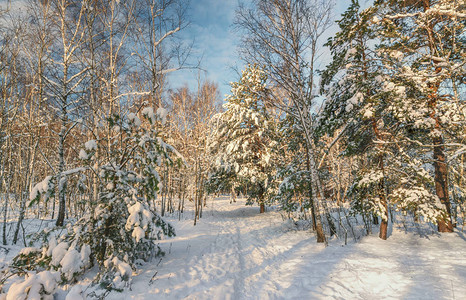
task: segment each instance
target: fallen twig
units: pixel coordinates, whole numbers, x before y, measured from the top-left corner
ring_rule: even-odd
[[[157,273],[159,272],[157,270],[152,277],[149,282],[149,285],[152,285],[153,282],[155,282]]]

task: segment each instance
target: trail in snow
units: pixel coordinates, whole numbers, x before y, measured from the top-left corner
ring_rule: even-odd
[[[229,205],[227,197],[210,202],[197,226],[192,226],[192,220],[172,221],[177,230],[177,237],[160,242],[166,256],[144,267],[138,276],[134,277],[131,291],[110,294],[109,299],[327,299],[370,299],[374,298],[391,299],[462,299],[466,293],[466,239],[462,232],[424,237],[396,230],[386,242],[374,236],[367,237],[358,243],[342,246],[341,241],[332,240],[327,248],[316,243],[313,232],[297,231],[274,210],[260,215],[257,207],[246,207],[243,200]],[[154,284],[149,285],[150,278],[155,278]]]

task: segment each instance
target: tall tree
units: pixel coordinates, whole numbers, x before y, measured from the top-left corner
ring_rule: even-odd
[[[323,73],[321,83],[321,92],[327,93],[327,100],[323,109],[320,113],[318,126],[320,133],[326,132],[332,135],[337,131],[347,137],[346,155],[354,156],[368,155],[366,168],[361,168],[355,182],[360,183],[360,188],[356,190],[359,195],[353,195],[357,199],[353,206],[359,207],[361,213],[374,213],[374,218],[381,217],[379,237],[387,240],[388,218],[388,206],[386,192],[386,177],[385,162],[388,149],[384,143],[387,137],[384,131],[391,121],[387,114],[386,108],[388,104],[381,96],[381,83],[377,84],[376,78],[380,78],[379,63],[369,42],[376,37],[370,27],[370,14],[361,14],[358,1],[353,1],[338,23],[341,30],[327,42],[333,56],[332,61]],[[374,223],[378,223],[378,220],[374,219]],[[367,211],[361,211],[362,207]]]
[[[314,225],[316,229],[318,242],[326,242],[320,218],[320,205],[325,205],[323,197],[323,190],[319,175],[317,162],[318,158],[314,142],[312,107],[316,94],[316,69],[315,65],[319,54],[319,40],[330,25],[330,16],[332,5],[332,1],[308,0],[287,1],[271,0],[254,0],[250,8],[241,5],[237,11],[236,24],[243,33],[241,52],[244,59],[251,63],[256,62],[264,66],[269,78],[278,88],[279,94],[275,94],[274,104],[282,108],[295,120],[295,124],[303,134],[307,157],[307,170],[310,175],[311,182],[309,192]]]
[[[385,66],[388,74],[393,75],[396,88],[402,91],[394,100],[393,110],[395,115],[404,122],[425,133],[414,137],[415,143],[420,143],[422,148],[432,149],[435,189],[435,194],[440,200],[446,212],[445,216],[438,219],[438,231],[443,232],[449,232],[453,231],[448,183],[447,149],[445,147],[445,139],[458,128],[458,121],[465,118],[461,112],[464,105],[455,89],[464,85],[464,71],[458,66],[464,66],[466,59],[463,54],[465,50],[464,35],[466,27],[466,17],[464,4],[460,1],[434,0],[420,0],[407,2],[376,1],[374,5],[375,13],[373,20],[381,37],[381,43],[379,49],[380,56],[387,62]]]
[[[248,199],[251,204],[255,200],[260,206],[260,213],[265,212],[265,198],[271,183],[271,179],[273,175],[272,160],[272,150],[275,144],[276,125],[267,108],[266,93],[266,82],[267,78],[265,72],[256,65],[249,65],[243,72],[240,81],[232,83],[232,94],[226,98],[225,112],[220,115],[220,126],[217,139],[211,146],[215,150],[217,167],[220,171],[233,173],[231,177],[225,177],[225,179],[239,184],[248,186]]]
[[[18,39],[14,38],[19,32],[19,28],[11,22],[9,10],[2,7],[0,10],[0,33],[2,36],[2,40],[0,44],[0,194],[3,201],[3,244],[7,245],[6,234],[6,225],[8,209],[10,197],[10,188],[12,181],[13,174],[12,170],[15,169],[10,159],[13,153],[12,140],[12,132],[13,122],[19,110],[20,104],[19,94],[20,86],[18,73],[19,67],[19,54]]]
[[[324,73],[322,85],[329,85],[326,90],[329,97],[321,118],[327,126],[341,128],[346,121],[350,124],[347,131],[349,148],[364,144],[363,153],[368,153],[367,144],[375,146],[381,163],[378,167],[370,167],[359,180],[358,194],[367,193],[369,187],[377,182],[382,196],[382,183],[387,180],[391,181],[386,200],[374,202],[373,207],[382,207],[387,220],[387,202],[391,201],[400,209],[413,212],[416,218],[422,216],[427,220],[438,223],[439,231],[452,231],[448,190],[445,139],[455,140],[451,132],[458,132],[458,126],[465,119],[461,112],[464,105],[455,89],[463,84],[458,66],[464,66],[464,58],[460,53],[465,48],[461,37],[464,33],[464,7],[455,2],[446,1],[415,1],[407,2],[377,1],[367,9],[360,12],[358,2],[354,1],[340,22],[341,31],[329,43],[334,55],[333,61]],[[386,239],[386,229],[381,226],[380,237]],[[433,173],[426,167],[428,163],[432,165]],[[427,159],[430,154],[434,160]]]
[[[162,107],[162,96],[166,89],[165,89],[168,74],[184,67],[190,54],[191,46],[187,46],[183,45],[183,41],[176,38],[179,34],[188,24],[186,17],[188,8],[188,3],[184,0],[140,0],[139,8],[135,13],[136,20],[135,25],[136,29],[134,53],[137,56],[142,67],[142,71],[139,76],[143,77],[145,81],[145,89],[149,92],[150,98],[150,102],[156,107]]]
[[[57,172],[61,178],[57,181],[59,210],[56,223],[59,227],[64,224],[66,209],[66,177],[64,174],[66,167],[66,148],[65,143],[70,132],[78,123],[78,118],[70,118],[76,111],[81,100],[79,88],[81,82],[84,78],[87,68],[83,66],[77,58],[80,51],[84,36],[83,31],[83,15],[87,7],[85,1],[59,0],[45,2],[40,5],[50,6],[50,12],[52,20],[52,28],[51,32],[56,38],[49,49],[52,51],[50,65],[44,77],[47,87],[50,102],[60,122],[60,128],[58,134],[58,163]]]

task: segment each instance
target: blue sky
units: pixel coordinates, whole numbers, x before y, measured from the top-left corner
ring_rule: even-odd
[[[235,67],[240,70],[244,67],[237,54],[237,47],[238,37],[234,32],[232,25],[238,4],[238,0],[191,0],[188,18],[191,24],[182,32],[180,37],[189,40],[195,40],[191,64],[202,58],[201,66],[206,72],[195,70],[181,70],[171,75],[170,85],[174,88],[182,86],[186,84],[194,90],[197,88],[197,80],[200,76],[201,80],[208,79],[217,82],[219,85],[222,97],[230,93],[230,89],[229,82],[238,80],[238,75],[233,69]],[[335,0],[336,4],[334,14],[337,20],[341,14],[350,5],[350,0]],[[325,54],[320,58],[323,60],[319,67],[324,67],[329,56]],[[337,27],[333,26],[328,32],[325,39],[336,32]]]
[[[233,81],[237,79],[236,73],[232,68],[238,64],[241,69],[242,65],[237,55],[237,37],[233,31],[232,25],[238,0],[191,0],[190,8],[188,17],[190,21],[190,26],[183,31],[182,36],[188,40],[194,39],[193,57],[190,62],[195,64],[198,59],[202,59],[201,66],[206,72],[195,70],[183,70],[171,75],[171,80],[170,85],[173,87],[179,87],[186,83],[195,90],[197,86],[197,78],[208,79],[217,82],[220,88],[222,97],[230,92],[229,82]]]
[[[194,90],[197,89],[198,78],[211,80],[219,84],[222,97],[230,93],[229,82],[238,80],[238,75],[233,69],[241,70],[244,66],[237,54],[237,47],[238,37],[234,32],[232,26],[238,1],[248,2],[250,0],[190,0],[190,5],[187,18],[191,24],[181,32],[179,36],[182,39],[189,42],[194,40],[194,47],[190,61],[191,64],[195,64],[201,59],[201,67],[206,72],[195,69],[178,71],[170,75],[170,86],[176,88],[186,84]],[[346,9],[351,0],[334,0],[336,4],[334,13],[335,19],[339,19],[339,15]],[[329,57],[326,53],[320,58],[324,61],[318,65],[324,67]],[[335,26],[329,30],[325,38],[335,33],[337,28]],[[12,3],[22,7],[23,0],[13,0]],[[362,3],[373,2],[370,0],[359,0]],[[0,0],[0,5],[5,4],[6,0]]]

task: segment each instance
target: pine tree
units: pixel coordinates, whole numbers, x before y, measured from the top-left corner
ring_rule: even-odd
[[[457,130],[462,105],[448,83],[458,84],[458,66],[464,65],[464,59],[461,55],[461,34],[464,30],[464,17],[458,4],[442,1],[432,4],[428,1],[399,2],[387,1],[377,1],[366,10],[360,12],[357,0],[353,3],[339,22],[340,32],[328,42],[333,54],[333,60],[323,75],[322,85],[329,99],[321,116],[320,131],[332,134],[336,129],[343,128],[347,139],[347,155],[366,155],[369,163],[365,168],[361,168],[357,179],[350,192],[355,200],[353,207],[361,211],[371,211],[382,216],[380,238],[386,238],[386,221],[388,217],[388,208],[390,201],[398,209],[412,212],[416,219],[421,215],[426,220],[438,223],[440,232],[451,230],[446,161],[443,138],[448,132]],[[433,174],[424,166],[433,164]],[[447,122],[446,116],[452,118],[455,122]],[[435,39],[428,38],[435,31]],[[433,163],[427,157],[433,154]],[[372,195],[372,191],[377,191],[378,196]]]
[[[219,117],[220,127],[218,131],[216,141],[211,145],[211,149],[215,152],[217,173],[210,178],[211,182],[216,182],[221,184],[234,183],[243,187],[247,185],[249,203],[258,202],[262,214],[265,210],[265,202],[267,194],[270,190],[271,180],[274,175],[272,157],[272,152],[275,145],[276,125],[266,106],[266,74],[256,65],[249,65],[243,72],[239,81],[231,83],[232,89],[232,94],[226,98],[225,111]]]
[[[452,229],[448,175],[446,139],[451,139],[464,122],[464,116],[461,112],[464,108],[464,103],[459,99],[458,90],[465,85],[464,79],[465,49],[466,9],[462,1],[439,0],[399,1],[384,1],[375,1],[373,22],[381,40],[380,45],[377,50],[380,58],[384,63],[384,71],[391,79],[385,88],[397,91],[389,108],[395,117],[414,133],[405,132],[405,142],[410,144],[421,154],[432,155],[433,177],[436,194],[447,214],[438,218],[438,231],[451,233]]]
[[[323,73],[321,85],[321,91],[327,94],[328,99],[319,119],[319,132],[332,135],[338,130],[342,131],[346,138],[346,155],[355,156],[367,155],[367,165],[359,170],[352,194],[354,200],[352,207],[360,213],[367,213],[369,218],[373,215],[375,224],[378,216],[382,218],[380,226],[380,238],[387,239],[388,207],[386,192],[386,174],[385,170],[387,147],[382,143],[386,140],[385,129],[392,121],[386,113],[387,102],[383,101],[382,85],[379,81],[380,75],[379,66],[369,42],[376,36],[370,27],[369,12],[361,13],[358,1],[354,0],[338,22],[340,30],[326,45],[330,48],[334,58],[331,63]]]
[[[314,211],[310,201],[303,201],[303,198],[307,198],[308,194],[312,187],[310,186],[311,180],[311,175],[306,165],[307,160],[306,147],[304,140],[304,133],[296,126],[294,118],[288,116],[281,120],[279,124],[280,135],[282,138],[282,143],[283,147],[280,148],[279,158],[277,162],[277,178],[281,179],[275,197],[275,201],[280,205],[282,210],[290,213],[294,212],[300,215],[307,210]],[[315,227],[314,212],[310,212],[313,223],[314,231]]]

